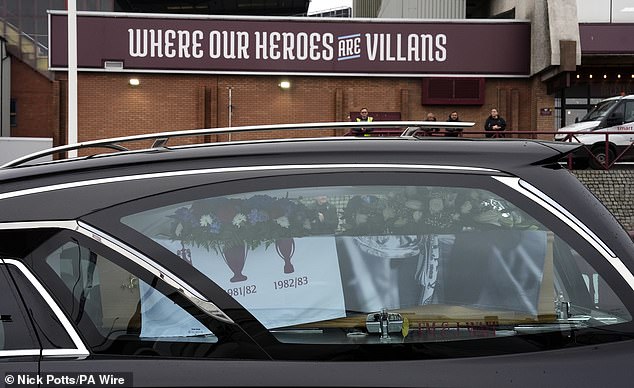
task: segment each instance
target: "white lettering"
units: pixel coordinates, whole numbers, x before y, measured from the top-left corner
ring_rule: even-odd
[[[129,37],[129,55],[132,57],[147,57],[147,30],[143,28],[143,35],[141,36],[141,29],[128,29]],[[141,38],[143,38],[143,42],[141,44]],[[134,38],[136,34],[136,39]]]
[[[209,55],[211,58],[216,59],[220,58],[221,53],[220,52],[221,43],[220,40],[220,32],[215,30],[209,33]]]
[[[169,58],[174,58],[176,55],[176,51],[174,47],[174,41],[176,37],[176,32],[173,30],[167,30],[165,33],[165,56]]]
[[[223,41],[223,57],[226,59],[236,59],[236,53],[235,55],[236,50],[235,33],[234,31],[229,32],[227,31],[222,31]]]
[[[301,32],[297,34],[297,51],[296,55],[298,59],[303,61],[307,59],[308,57],[308,34],[304,33],[305,32]]]
[[[281,36],[279,32],[271,32],[269,36],[269,48],[270,54],[269,54],[271,59],[276,60],[280,58],[279,46],[279,42],[281,38]]]
[[[396,44],[397,50],[396,60],[399,61],[406,61],[407,59],[402,54],[402,47],[401,34],[397,34],[396,38],[397,40]]]
[[[386,53],[386,60],[389,61],[394,61],[395,59],[396,58],[392,55],[391,44],[391,34],[387,34],[386,39],[385,45]]]
[[[365,34],[366,38],[366,44],[368,55],[368,59],[373,62],[376,58],[378,49],[378,41],[377,36],[379,35],[375,33],[373,34],[367,33]]]
[[[136,57],[144,57],[148,55],[149,50],[149,57],[158,58],[166,57],[171,58],[177,57],[182,58],[203,58],[202,46],[203,34],[201,31],[171,30],[150,29],[136,30],[129,29],[129,51],[131,56]]]
[[[238,58],[241,59],[249,59],[248,49],[249,45],[249,35],[248,33],[243,31],[238,31],[237,34],[238,40],[237,38],[238,44]]]
[[[334,49],[332,45],[334,41],[334,35],[330,33],[326,33],[323,37],[322,42],[324,49],[322,52],[323,60],[329,61],[333,59],[334,55]],[[360,38],[356,38],[356,44],[357,48],[360,52],[359,46]]]
[[[189,31],[187,31],[179,30],[177,33],[178,37],[179,49],[179,55],[178,53],[179,58],[190,58],[189,45],[190,47],[190,35]]]
[[[435,56],[436,61],[440,61],[441,62],[445,61],[447,57],[447,53],[445,45],[447,44],[447,39],[446,35],[442,34],[438,34],[436,37],[436,43],[435,45],[437,49]]]
[[[157,57],[163,57],[162,30],[155,31],[157,30],[150,30],[149,32],[150,40],[150,57],[154,58]]]
[[[256,36],[256,44],[255,48],[256,52],[256,59],[268,59],[268,57],[266,49],[266,37],[267,33],[265,32],[261,32],[257,31],[255,32]]]
[[[391,33],[365,33],[367,57],[369,61],[414,61],[421,62],[446,61],[447,57],[447,36],[443,34],[434,35],[432,34],[409,34],[404,40],[402,34],[396,34],[393,40]],[[351,49],[347,42],[339,42],[338,51],[340,56],[350,55],[349,53]],[[406,42],[406,46],[402,45]]]
[[[428,34],[421,34],[421,43],[420,47],[421,51],[421,61],[433,61],[433,36]]]
[[[409,36],[408,34],[408,43],[407,41],[408,49],[408,60],[411,61],[420,61],[419,48],[419,43],[418,36],[414,34],[410,34]]]
[[[194,58],[202,58],[203,56],[203,51],[201,50],[202,44],[201,42],[204,36],[202,31],[197,30],[193,32],[192,47],[192,54]]]
[[[294,50],[295,47],[294,34],[289,32],[283,32],[282,35],[283,42],[282,42],[284,50],[283,51],[283,59],[288,60],[293,60],[295,59]]]
[[[229,59],[248,59],[249,55],[247,51],[249,44],[249,38],[248,33],[240,31],[241,32],[231,31],[221,31],[214,30],[209,33],[209,57],[216,59],[220,58]]]
[[[320,60],[321,56],[319,52],[319,43],[321,39],[320,35],[317,33],[314,33],[310,34],[310,59],[314,61]]]

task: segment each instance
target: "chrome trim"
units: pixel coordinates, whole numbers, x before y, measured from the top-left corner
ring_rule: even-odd
[[[75,231],[110,248],[164,281],[175,289],[194,304],[202,309],[218,320],[232,324],[235,322],[230,318],[220,309],[192,287],[186,282],[179,278],[156,262],[141,253],[102,231],[84,222],[78,221],[40,221],[38,222],[22,222],[0,223],[0,230],[7,229],[57,228]]]
[[[77,231],[79,227],[78,222],[70,220],[72,221],[36,221],[14,222],[10,222],[0,223],[0,230],[11,229],[29,229],[52,228],[58,228],[72,230]]]
[[[38,280],[24,264],[14,259],[4,259],[5,264],[15,266],[31,283],[46,302],[64,328],[76,347],[75,349],[42,349],[42,356],[88,356],[89,352],[74,327],[64,314],[59,306],[55,302],[53,298]]]
[[[487,168],[471,167],[436,165],[417,165],[395,164],[317,164],[313,165],[281,165],[259,166],[212,168],[208,169],[186,170],[167,172],[121,176],[109,178],[103,178],[45,186],[4,193],[0,194],[0,200],[34,194],[66,189],[118,182],[135,181],[149,179],[184,176],[240,172],[265,171],[293,170],[309,170],[328,169],[332,168],[339,169],[392,169],[415,170],[441,170],[463,172],[482,172],[499,174],[501,172],[497,170]]]
[[[606,253],[612,257],[616,257],[616,254],[593,232],[582,222],[575,216],[558,203],[534,186],[524,180],[518,179],[518,185],[533,194],[535,200],[538,199],[545,201],[551,206],[555,208],[558,213],[571,221],[575,226],[578,233],[582,234],[581,231],[598,244]]]
[[[40,349],[26,349],[22,350],[0,350],[0,357],[10,357],[31,356],[39,356],[40,354]]]
[[[223,312],[223,311],[184,281],[157,263],[141,253],[102,231],[84,222],[78,221],[79,227],[78,232],[106,246],[122,255],[164,281],[175,289],[194,304],[202,309],[215,318],[226,323],[234,324],[234,321]]]
[[[578,219],[555,201],[538,189],[527,182],[515,177],[499,177],[493,176],[493,178],[507,186],[524,195],[551,213],[565,222],[600,253],[624,279],[633,291],[634,289],[634,276],[624,264],[608,246],[595,234]]]

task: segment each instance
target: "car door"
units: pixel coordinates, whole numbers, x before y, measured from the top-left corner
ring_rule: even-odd
[[[106,240],[80,228],[73,230],[61,230],[32,251],[25,260],[48,290],[71,325],[76,328],[86,351],[82,356],[68,357],[43,357],[40,367],[42,375],[81,379],[80,384],[106,383],[125,384],[129,386],[178,386],[184,384],[200,385],[214,377],[200,371],[207,367],[200,361],[218,360],[218,368],[224,359],[257,360],[268,357],[235,323],[229,320],[211,304],[205,302],[194,289],[184,290],[186,283],[176,279],[177,275],[160,271],[135,256],[131,258],[105,245]]]
[[[218,287],[200,287],[202,293],[221,307],[230,305],[228,295],[240,308],[224,310],[277,361],[248,366],[266,376],[266,384],[348,383],[388,385],[416,381],[434,385],[467,383],[474,374],[451,375],[450,368],[463,368],[494,383],[497,368],[514,364],[518,354],[538,362],[517,375],[533,376],[540,367],[548,370],[549,383],[564,360],[550,351],[563,352],[599,341],[604,344],[616,341],[622,347],[600,363],[608,369],[624,366],[619,357],[632,351],[624,344],[632,330],[632,288],[603,244],[579,220],[538,190],[528,191],[516,177],[475,169],[438,167],[413,173],[395,168],[391,171],[333,169],[326,174],[278,171],[261,178],[240,179],[239,174],[222,183],[190,187],[128,203],[86,217],[84,221],[126,242],[170,268],[192,268],[192,280],[201,275]],[[575,368],[596,366],[590,357],[582,356],[575,360]],[[478,371],[464,359],[477,360]],[[607,328],[615,337],[601,337]],[[245,382],[242,375],[229,382]]]
[[[24,383],[28,382],[33,383],[32,379],[37,377],[39,359],[41,352],[41,347],[33,329],[32,322],[7,266],[2,258],[0,258],[0,373],[6,386],[20,382]]]

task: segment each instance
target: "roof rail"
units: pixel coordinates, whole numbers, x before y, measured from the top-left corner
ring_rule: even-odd
[[[1,168],[18,166],[30,161],[68,151],[92,148],[102,148],[113,149],[117,151],[130,151],[119,143],[123,143],[144,140],[155,140],[151,148],[158,148],[165,147],[170,138],[185,137],[246,132],[286,130],[304,130],[360,128],[404,128],[401,137],[412,137],[421,127],[444,128],[466,128],[474,126],[474,122],[404,121],[375,121],[371,122],[326,122],[316,123],[282,124],[201,129],[185,130],[145,134],[89,141],[59,146],[29,154],[6,163]]]

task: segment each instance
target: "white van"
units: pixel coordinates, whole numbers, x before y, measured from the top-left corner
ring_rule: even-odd
[[[595,106],[580,120],[574,124],[559,129],[558,132],[568,132],[555,135],[555,141],[567,141],[580,142],[588,146],[595,158],[589,157],[588,152],[583,150],[575,156],[587,159],[593,168],[602,169],[606,159],[610,163],[634,142],[634,95],[627,95],[608,98],[600,102]],[[620,157],[619,161],[634,160],[634,146]],[[605,132],[625,132],[621,134],[607,134],[607,149],[606,145],[606,136]],[[594,132],[586,134],[578,135],[570,134],[570,132]]]

